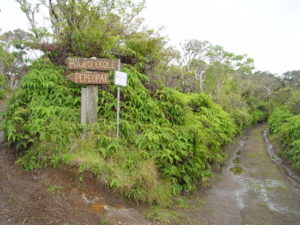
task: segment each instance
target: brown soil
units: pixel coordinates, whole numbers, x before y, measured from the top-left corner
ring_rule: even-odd
[[[0,225],[37,224],[99,224],[99,215],[89,212],[82,207],[74,207],[71,202],[66,199],[62,192],[58,194],[59,188],[57,187],[51,186],[47,179],[36,172],[35,173],[22,171],[14,165],[14,159],[11,154],[4,150],[3,145],[0,154]]]
[[[90,174],[84,174],[80,176],[74,168],[50,168],[38,170],[33,172],[24,170],[15,165],[15,159],[11,152],[7,150],[0,144],[0,225],[39,225],[43,224],[64,225],[94,225],[109,224],[113,225],[118,224],[126,225],[157,224],[148,222],[142,213],[143,207],[137,208],[136,204],[128,202],[99,183],[96,178]]]
[[[83,174],[79,174],[75,168],[59,167],[61,168],[48,168],[31,171],[25,171],[15,164],[16,158],[3,142],[3,133],[0,129],[0,225],[102,225],[114,225],[118,224],[127,225],[139,225],[160,224],[154,222],[150,223],[145,217],[143,213],[145,207],[141,206],[137,207],[135,203],[128,202],[98,182],[96,177],[88,173]],[[3,102],[0,103],[0,113],[3,109]]]

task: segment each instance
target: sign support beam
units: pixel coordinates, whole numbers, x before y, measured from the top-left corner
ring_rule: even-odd
[[[82,125],[91,124],[97,121],[97,115],[98,95],[98,86],[96,85],[89,85],[85,88],[82,88],[81,111],[81,123]]]
[[[82,125],[86,125],[87,123],[87,119],[86,114],[87,108],[86,110],[87,106],[87,88],[82,88],[81,91],[81,123]]]
[[[117,138],[119,138],[119,134],[120,118],[120,86],[117,86]]]
[[[117,71],[115,71],[115,75],[114,80],[115,85],[117,85],[117,138],[119,138],[120,130],[120,97],[120,92],[121,86],[127,86],[127,74],[123,72]]]

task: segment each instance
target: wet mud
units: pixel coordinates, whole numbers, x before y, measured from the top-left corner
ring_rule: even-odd
[[[196,197],[202,199],[206,204],[201,208],[185,211],[189,217],[193,218],[194,224],[211,225],[300,225],[300,196],[299,192],[300,188],[299,177],[290,170],[288,166],[283,165],[279,158],[274,151],[273,147],[268,138],[266,125],[260,125],[248,131],[243,137],[242,135],[228,150],[230,156],[221,174],[217,176],[210,189],[206,191],[199,192]]]

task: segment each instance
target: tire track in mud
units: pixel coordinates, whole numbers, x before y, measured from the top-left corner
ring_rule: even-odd
[[[281,167],[286,174],[287,175],[292,179],[294,180],[293,184],[295,184],[295,181],[298,185],[300,182],[300,177],[290,169],[290,167],[284,164],[282,159],[277,155],[271,142],[268,137],[269,133],[267,129],[263,131],[263,135],[266,146],[267,151],[270,158],[270,159],[280,167]],[[298,192],[299,191],[297,188],[294,190]]]
[[[229,149],[230,155],[228,160],[225,165],[221,174],[217,176],[210,189],[206,191],[198,193],[197,198],[201,198],[206,203],[203,207],[193,210],[186,210],[185,213],[195,221],[195,224],[208,225],[292,225],[299,225],[300,217],[300,185],[297,175],[293,174],[289,168],[279,163],[275,164],[271,159],[273,155],[269,156],[272,150],[272,146],[266,135],[266,129],[265,125],[259,125],[249,130],[243,137],[242,135]]]

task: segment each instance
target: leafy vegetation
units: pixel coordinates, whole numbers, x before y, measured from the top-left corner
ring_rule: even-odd
[[[300,170],[300,115],[295,115],[286,109],[278,109],[272,113],[269,119],[270,132],[274,135],[275,139],[281,144],[282,154],[286,159],[290,160],[292,164],[296,169]]]
[[[271,134],[273,135],[273,139],[277,141],[280,145],[281,153],[286,159],[290,161],[294,168],[300,171],[300,104],[300,93],[298,88],[297,77],[300,73],[295,71],[285,73],[289,76],[283,78],[286,87],[279,89],[269,101],[269,106],[273,111],[270,116],[268,122]]]
[[[7,88],[7,80],[5,76],[1,74],[0,75],[0,100],[3,99]]]
[[[31,66],[29,71],[22,81],[20,88],[9,101],[3,124],[7,139],[17,150],[24,151],[24,156],[18,160],[18,163],[28,169],[61,163],[77,165],[81,171],[88,170],[100,175],[103,181],[129,198],[144,201],[151,203],[156,202],[161,204],[174,195],[186,190],[193,191],[199,181],[204,182],[212,176],[212,168],[224,160],[225,154],[221,147],[230,142],[237,129],[229,115],[204,94],[185,94],[163,87],[154,94],[144,87],[143,82],[147,82],[147,78],[132,67],[123,68],[129,75],[129,86],[123,89],[121,135],[121,140],[115,139],[115,86],[109,86],[107,90],[99,90],[99,120],[97,124],[88,128],[85,141],[81,137],[82,128],[79,124],[79,96],[80,88],[66,80],[63,75],[63,69],[44,61],[37,61]]]
[[[28,71],[21,81],[18,89],[10,99],[4,116],[3,127],[7,141],[23,156],[17,160],[19,165],[31,170],[35,168],[64,164],[78,167],[80,172],[89,171],[97,175],[107,185],[130,199],[163,205],[169,203],[171,197],[180,193],[194,191],[199,183],[203,185],[212,175],[214,168],[220,167],[226,156],[224,146],[230,142],[234,136],[242,132],[245,128],[268,119],[271,133],[278,139],[283,149],[283,155],[291,161],[295,167],[299,169],[299,114],[300,110],[299,71],[289,71],[281,77],[267,72],[258,71],[254,72],[253,60],[246,55],[237,55],[207,41],[189,40],[182,44],[182,54],[168,45],[166,37],[161,36],[158,31],[142,28],[142,21],[138,16],[144,6],[144,1],[98,0],[60,0],[46,1],[40,0],[38,4],[32,4],[27,0],[17,0],[31,25],[31,34],[18,29],[1,35],[0,56],[0,72],[11,80],[26,72],[26,51],[34,49],[42,50],[44,55],[30,65]],[[102,86],[99,91],[98,119],[97,123],[84,127],[79,124],[80,110],[80,86],[66,80],[64,65],[67,56],[120,58],[123,65],[123,71],[129,75],[129,86],[122,89],[120,139],[115,138],[116,86]],[[43,5],[48,8],[52,28],[39,27],[35,16]],[[7,82],[1,74],[0,79],[0,99]]]

